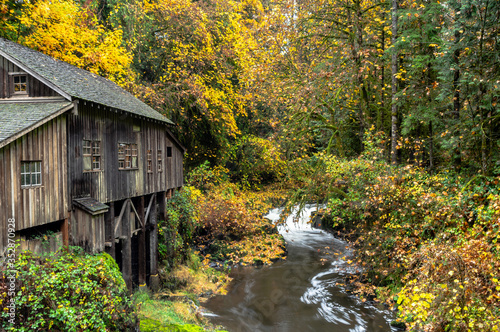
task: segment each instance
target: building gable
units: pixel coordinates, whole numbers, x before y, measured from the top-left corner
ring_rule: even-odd
[[[102,105],[111,109],[123,111],[151,120],[155,120],[167,124],[174,124],[170,120],[138,99],[134,96],[116,84],[107,79],[46,55],[22,45],[0,38],[0,55],[7,59],[18,67],[20,71],[25,72],[36,78],[68,100],[77,100],[88,101]]]
[[[18,101],[29,98],[54,97],[64,98],[62,95],[46,84],[42,82],[35,76],[27,72],[5,57],[0,55],[0,100],[5,99]]]

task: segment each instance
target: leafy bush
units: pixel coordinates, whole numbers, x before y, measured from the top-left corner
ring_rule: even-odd
[[[282,237],[277,233],[275,225],[262,217],[270,208],[271,195],[267,193],[254,194],[241,190],[235,185],[228,182],[223,185],[214,187],[204,196],[196,199],[196,207],[200,220],[196,241],[201,253],[205,255],[206,261],[212,261],[249,264],[269,264],[273,260],[278,259],[284,256],[284,243]]]
[[[81,253],[78,248],[68,251],[62,250],[56,253],[45,254],[41,256],[28,252],[21,252],[15,262],[17,291],[15,296],[16,312],[16,322],[13,331],[84,331],[123,331],[136,329],[137,321],[133,306],[129,298],[126,286],[116,262],[106,253],[92,255]],[[2,291],[0,300],[1,316],[1,327],[8,329],[12,327],[7,323],[7,292]],[[6,276],[3,272],[0,277],[0,284],[2,288],[6,287]]]
[[[220,184],[225,183],[229,180],[228,176],[229,170],[221,166],[210,167],[210,161],[205,161],[205,162],[196,167],[187,174],[186,180],[186,184],[199,190],[205,191],[210,189],[211,187],[216,186]]]
[[[471,239],[460,245],[454,247],[450,245],[431,243],[423,245],[419,250],[409,257],[410,272],[408,276],[409,280],[398,296],[398,302],[402,317],[408,321],[410,330],[443,331],[498,331],[500,327],[500,299],[498,295],[500,290],[500,283],[498,279],[500,272],[500,261],[494,257],[491,246],[483,241]]]
[[[191,248],[198,223],[197,213],[194,203],[196,199],[201,193],[196,189],[192,187],[186,187],[176,192],[171,199],[167,201],[166,208],[167,220],[159,222],[159,253],[160,259],[166,261],[171,266],[176,264],[185,260],[189,253]]]
[[[261,219],[258,211],[249,210],[246,205],[245,198],[234,194],[239,191],[235,185],[227,184],[221,188],[214,188],[207,196],[199,198],[197,207],[201,218],[201,225],[200,234],[202,238],[218,239],[221,240],[228,239],[233,240],[240,239],[251,232],[254,220]]]

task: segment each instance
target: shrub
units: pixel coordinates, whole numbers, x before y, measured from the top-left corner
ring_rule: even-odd
[[[160,259],[165,261],[172,266],[185,260],[193,243],[193,239],[198,225],[198,221],[197,212],[194,205],[197,196],[201,194],[198,190],[192,187],[186,187],[176,192],[171,199],[167,201],[166,208],[167,220],[159,221],[159,253]]]
[[[399,294],[398,302],[403,319],[408,319],[410,330],[441,331],[500,331],[500,299],[498,295],[500,288],[500,263],[493,255],[491,245],[479,240],[469,240],[462,244],[454,247],[447,245],[433,243],[427,244],[409,258],[410,271],[408,275],[411,279]]]
[[[220,184],[225,183],[229,180],[228,174],[229,170],[221,166],[216,166],[211,169],[209,161],[205,161],[205,162],[196,167],[187,174],[186,179],[186,185],[193,187],[199,190],[206,191],[212,187]]]
[[[347,263],[357,264],[362,272],[349,278],[353,291],[363,297],[378,298],[394,306],[393,299],[398,299],[402,318],[412,330],[433,332],[450,331],[494,331],[500,329],[499,311],[500,271],[500,178],[488,177],[480,174],[466,180],[459,175],[448,171],[432,174],[417,166],[411,165],[403,167],[390,166],[383,158],[384,154],[378,147],[377,137],[368,132],[365,141],[366,150],[360,157],[348,160],[325,154],[318,154],[312,158],[322,172],[310,173],[304,182],[307,186],[299,191],[302,197],[324,200],[326,204],[322,225],[349,238],[356,249],[356,259]]]
[[[136,329],[137,321],[133,305],[129,298],[126,286],[116,262],[106,253],[91,255],[82,253],[77,248],[68,251],[62,250],[56,253],[45,254],[41,256],[28,252],[21,252],[15,263],[17,290],[15,297],[16,311],[16,321],[15,326],[11,327],[7,320],[6,308],[7,292],[1,292],[0,304],[2,321],[1,327],[15,331],[80,331],[84,330],[95,331],[123,331]],[[0,287],[6,287],[6,276],[3,272],[0,277]]]
[[[204,238],[224,240],[224,239],[237,240],[250,233],[252,229],[254,220],[261,219],[257,211],[253,211],[247,208],[244,198],[234,194],[238,189],[233,185],[227,184],[224,188],[220,188],[212,190],[209,195],[202,198],[198,201],[198,208],[201,219],[201,224],[200,235]]]
[[[201,252],[207,256],[205,261],[212,261],[249,264],[269,264],[273,260],[281,258],[284,254],[284,245],[282,237],[277,233],[275,225],[262,217],[270,208],[270,204],[266,202],[271,200],[271,195],[265,193],[253,194],[239,189],[235,184],[226,183],[222,186],[213,187],[207,194],[196,201],[196,208],[200,217],[200,223],[196,240]]]

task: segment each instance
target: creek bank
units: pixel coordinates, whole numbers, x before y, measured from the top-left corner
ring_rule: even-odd
[[[233,279],[228,290],[228,294],[212,297],[204,306],[214,314],[210,319],[216,324],[224,325],[229,331],[304,331],[310,330],[321,331],[331,330],[342,331],[364,330],[371,331],[397,331],[389,326],[389,312],[371,305],[345,292],[342,286],[344,276],[352,271],[341,257],[349,254],[346,243],[319,229],[314,229],[302,217],[299,223],[293,222],[293,215],[287,222],[287,226],[282,225],[278,227],[286,242],[288,254],[285,260],[279,261],[274,264],[256,268],[243,266],[232,270],[230,275]],[[274,209],[274,217],[278,217],[280,210]]]
[[[363,287],[360,287],[360,278],[363,284],[369,283],[367,280],[362,278],[363,274],[361,272],[363,269],[358,266],[353,272],[345,276],[345,290],[350,293],[356,296],[361,296],[362,300],[371,305],[376,306],[385,310],[391,310],[395,315],[399,314],[397,308],[395,307],[396,301],[391,300],[387,301],[380,301],[375,294],[370,292],[367,293],[363,291]],[[335,224],[330,216],[323,210],[313,211],[311,215],[311,223],[312,227],[323,230],[344,241],[350,244],[359,239],[360,235],[347,230],[354,230],[354,224],[350,223],[343,224],[341,227]],[[403,331],[407,329],[405,323],[397,320],[392,320],[390,323],[391,327]],[[356,248],[353,248],[352,255],[356,256]]]
[[[333,193],[329,196],[324,218],[316,220],[316,225],[350,241],[356,252],[353,262],[364,269],[349,282],[354,292],[367,299],[374,298],[399,311],[399,319],[409,330],[444,331],[488,331],[500,330],[500,299],[497,294],[500,289],[500,240],[498,233],[500,226],[500,177],[475,176],[468,179],[447,170],[436,174],[429,174],[423,169],[411,166],[393,167],[377,159],[359,158],[354,160],[326,160],[327,178],[321,182],[335,186],[338,179],[343,179],[342,194]]]

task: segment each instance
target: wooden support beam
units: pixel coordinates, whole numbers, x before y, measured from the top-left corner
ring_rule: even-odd
[[[114,234],[114,238],[119,237],[119,234],[117,237],[116,233],[120,225],[124,214],[127,207],[129,203],[130,199],[127,199],[123,204],[120,214],[115,223]]]
[[[150,199],[147,210],[145,216],[144,220],[144,224],[148,224],[148,220],[152,205],[154,200],[155,200],[156,196],[156,194],[153,194]]]
[[[69,246],[69,217],[65,219],[64,219],[62,224],[61,227],[62,238],[63,246],[67,249]]]
[[[156,223],[157,217],[157,205],[156,203],[152,205],[151,218],[151,223],[153,227],[150,232],[150,274],[153,275],[158,275],[158,240],[157,221]],[[164,192],[163,195],[159,194],[160,198],[164,196]]]
[[[142,219],[144,216],[141,217],[137,211],[132,201],[130,199],[130,203],[133,210],[140,223],[143,228],[145,225]]]
[[[159,196],[158,198],[159,212],[161,220],[166,220],[167,216],[166,215],[166,192],[162,192],[157,195]]]
[[[130,200],[127,200],[124,204],[126,208],[122,208],[121,218],[118,219],[121,221],[122,229],[123,240],[122,245],[122,271],[123,277],[129,291],[133,290],[132,289],[132,256],[131,243],[130,216]]]
[[[142,229],[139,234],[138,253],[139,282],[139,286],[146,286],[146,259],[147,261],[146,252],[146,233],[145,222],[143,222],[142,225]],[[138,207],[138,213],[143,220],[145,221],[145,201],[144,196],[141,196],[140,201]]]
[[[111,232],[110,237],[111,245],[110,254],[116,261],[116,248],[115,239],[116,235],[115,220],[115,204],[114,202],[110,202],[110,215],[109,213],[110,219],[110,230]]]

